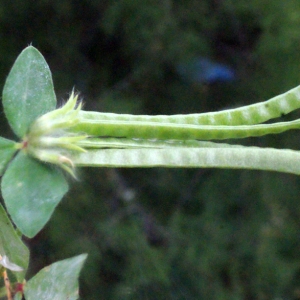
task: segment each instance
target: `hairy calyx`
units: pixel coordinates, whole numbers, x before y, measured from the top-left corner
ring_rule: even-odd
[[[79,123],[78,115],[82,105],[81,103],[77,103],[78,95],[75,95],[73,91],[69,99],[63,107],[52,111],[38,118],[32,125],[28,133],[25,137],[19,147],[30,155],[42,161],[58,165],[63,169],[75,177],[74,170],[74,165],[72,161],[69,157],[70,152],[85,152],[86,150],[76,144],[79,142],[87,138],[87,135],[83,135],[69,132],[71,131],[68,130]]]

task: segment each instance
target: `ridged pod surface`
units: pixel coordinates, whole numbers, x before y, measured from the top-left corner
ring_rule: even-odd
[[[270,100],[234,109],[230,109],[216,112],[202,113],[198,114],[174,115],[169,116],[165,115],[150,116],[146,115],[138,115],[122,114],[106,113],[90,112],[82,111],[81,114],[82,119],[102,121],[129,121],[142,122],[169,123],[196,125],[249,125],[262,123],[274,118],[280,117],[300,108],[300,86],[298,86],[282,94],[272,98]]]

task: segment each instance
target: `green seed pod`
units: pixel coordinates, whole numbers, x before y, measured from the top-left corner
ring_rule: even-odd
[[[289,113],[294,110],[300,108],[300,86],[292,89],[267,101],[262,102],[234,109],[230,109],[217,112],[181,115],[173,115],[169,116],[163,115],[154,116],[104,113],[80,111],[80,116],[83,120],[108,121],[125,121],[163,123],[188,124],[193,125],[249,125],[262,123],[274,118],[276,118]]]

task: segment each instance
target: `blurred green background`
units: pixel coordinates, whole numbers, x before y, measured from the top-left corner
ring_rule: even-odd
[[[45,229],[33,239],[25,241],[32,250],[29,277],[46,265],[58,260],[85,252],[89,257],[81,276],[81,300],[140,299],[270,300],[300,300],[300,178],[285,174],[244,170],[178,169],[86,169],[79,170],[80,181],[69,179],[71,188]],[[239,106],[264,100],[297,86],[300,80],[300,0],[238,0],[187,0],[183,1],[157,0],[63,0],[17,1],[1,0],[0,6],[0,83],[2,87],[11,66],[22,49],[31,44],[42,52],[51,68],[59,103],[65,101],[73,87],[80,92],[86,110],[141,114],[163,114],[205,112]],[[300,149],[299,133],[295,131],[282,135],[243,140],[242,144]],[[12,137],[2,113],[1,135]],[[222,74],[207,75],[200,61],[210,62],[204,66]],[[299,111],[284,119],[300,117]]]

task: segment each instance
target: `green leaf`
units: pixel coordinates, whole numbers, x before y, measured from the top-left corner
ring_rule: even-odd
[[[34,159],[28,156],[21,150],[8,167],[2,179],[2,193],[6,207],[13,221],[23,234],[29,237],[33,237],[38,231],[40,231],[50,218],[55,208],[68,189],[68,185],[62,173],[51,166],[41,163]]]
[[[83,264],[87,256],[86,254],[83,254],[72,258],[57,262],[43,269],[36,275],[28,281],[25,287],[25,296],[26,300],[35,300],[39,299],[48,300],[61,300],[66,299],[71,300],[75,300],[79,298],[78,277]]]
[[[22,300],[23,297],[21,292],[19,292],[14,296],[14,300]]]
[[[15,142],[4,138],[0,137],[0,176],[2,175],[9,161],[10,161],[14,154],[17,150],[15,146],[16,144]]]
[[[34,121],[40,116],[56,108],[56,97],[54,91],[52,79],[50,70],[44,58],[38,50],[31,46],[29,46],[21,53],[15,62],[5,82],[3,93],[3,101],[4,111],[11,127],[18,137],[23,138],[33,121]]]
[[[199,142],[199,148],[191,147],[174,146],[158,149],[149,148],[137,149],[105,149],[89,150],[84,153],[74,153],[71,159],[76,166],[111,167],[178,167],[201,168],[224,168],[264,170],[284,172],[300,175],[300,152],[292,150],[282,150],[270,148],[247,147],[243,146],[213,143],[205,143]]]
[[[14,228],[5,211],[2,205],[0,203],[0,254],[2,257],[7,256],[10,262],[19,266],[25,270],[20,272],[15,272],[18,282],[22,282],[25,276],[29,261],[29,252],[27,248],[22,241],[20,237]]]

